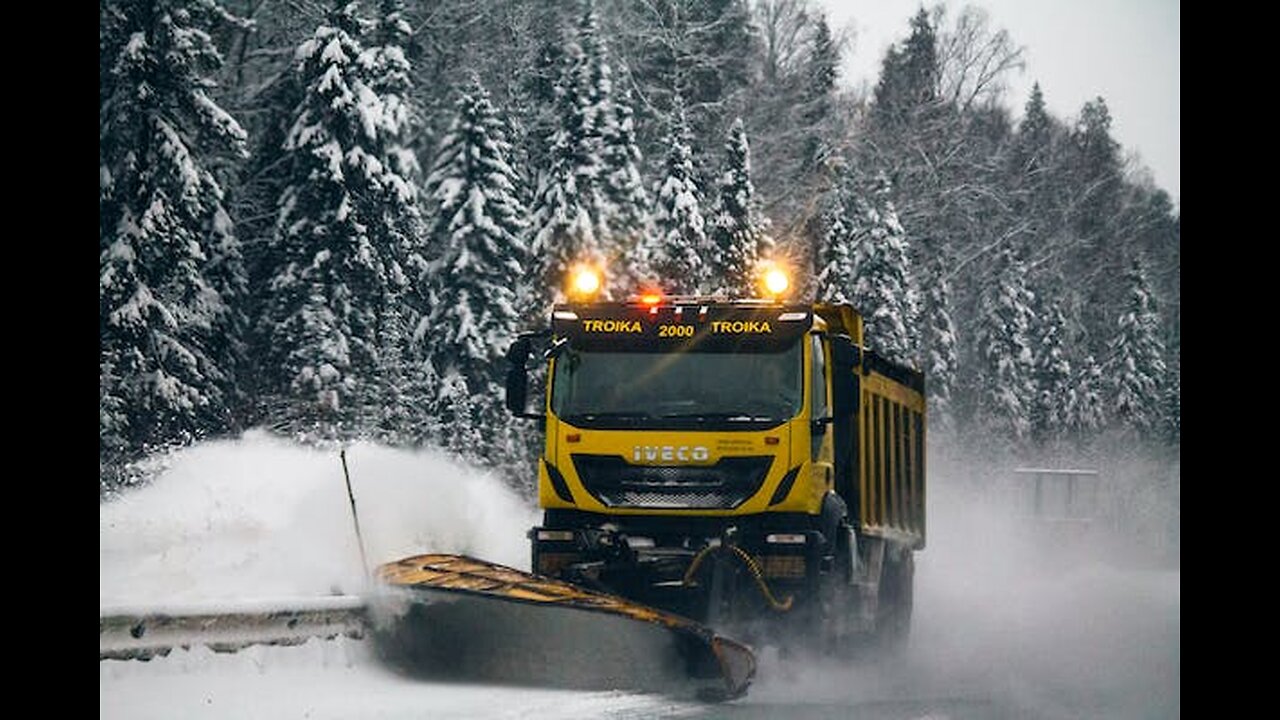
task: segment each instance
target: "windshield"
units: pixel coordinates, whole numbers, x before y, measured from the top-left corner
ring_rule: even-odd
[[[556,359],[552,399],[553,412],[566,421],[588,427],[689,427],[692,423],[777,424],[798,414],[802,400],[801,344],[796,342],[776,352],[705,352],[655,353],[633,352],[589,352],[568,348]]]

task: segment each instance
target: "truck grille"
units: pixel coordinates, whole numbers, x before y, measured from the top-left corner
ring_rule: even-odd
[[[651,508],[728,509],[737,507],[759,490],[772,464],[772,456],[727,457],[710,466],[662,466],[632,465],[620,456],[573,454],[572,461],[584,487],[603,504],[610,507]]]

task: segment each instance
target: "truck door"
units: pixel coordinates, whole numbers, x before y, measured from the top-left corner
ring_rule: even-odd
[[[829,490],[834,482],[834,470],[831,427],[832,422],[828,370],[830,364],[827,360],[827,344],[821,335],[814,334],[810,336],[811,350],[810,376],[811,394],[810,416],[811,440],[811,459],[813,463],[813,478]]]

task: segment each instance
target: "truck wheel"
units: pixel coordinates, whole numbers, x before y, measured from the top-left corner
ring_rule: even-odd
[[[848,656],[854,643],[854,634],[857,591],[852,583],[854,568],[852,529],[847,523],[842,521],[833,534],[835,538],[834,561],[830,572],[821,579],[819,599],[821,610],[820,624],[818,631],[828,654],[839,657]]]
[[[906,550],[899,559],[891,561],[886,558],[881,581],[881,592],[880,605],[883,611],[877,622],[876,635],[882,648],[893,653],[898,653],[905,649],[909,637],[913,605],[914,587],[914,565],[913,554]]]

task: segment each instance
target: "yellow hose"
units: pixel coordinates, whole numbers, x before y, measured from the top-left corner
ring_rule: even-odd
[[[684,576],[682,581],[684,585],[690,587],[697,585],[693,582],[693,578],[696,572],[706,555],[719,548],[717,546],[708,545],[699,552],[691,563]]]
[[[772,594],[757,564],[751,556],[740,548],[734,545],[726,546],[707,546],[699,552],[691,563],[683,578],[683,584],[687,586],[695,586],[696,584],[693,580],[695,573],[706,556],[717,549],[727,549],[732,551],[746,566],[751,573],[760,591],[773,610],[781,612],[788,611],[793,605],[793,596],[787,596],[784,601],[779,602]]]

